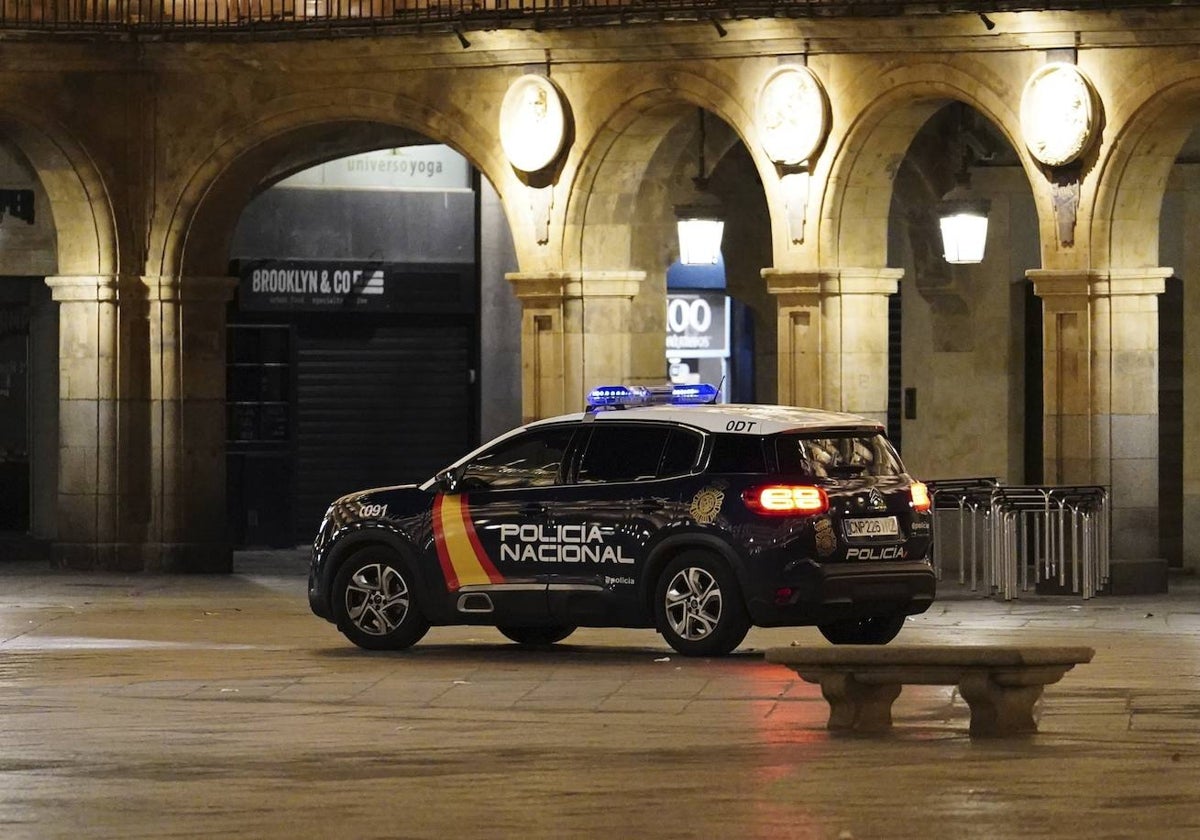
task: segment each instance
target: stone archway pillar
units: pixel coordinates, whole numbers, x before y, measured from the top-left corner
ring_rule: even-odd
[[[778,319],[778,392],[780,404],[805,405],[854,413],[886,423],[887,413],[888,359],[888,298],[896,293],[903,270],[890,268],[851,268],[820,272],[792,272],[765,268],[762,273],[769,292],[776,296]]]
[[[57,538],[51,549],[51,565],[64,568],[130,570],[142,569],[141,547],[146,535],[150,492],[146,474],[144,445],[147,429],[144,288],[137,278],[114,275],[47,276],[46,281],[59,308],[59,444]]]
[[[522,413],[524,422],[582,409],[587,390],[600,384],[628,382],[631,371],[631,345],[632,301],[645,277],[644,272],[557,272],[542,274],[511,273],[506,275],[522,305]]]
[[[1117,560],[1158,556],[1158,299],[1171,268],[1146,268],[1098,273],[1063,270],[1032,270],[1027,273],[1043,303],[1044,480],[1049,484],[1098,484],[1110,487],[1112,555]]]
[[[60,347],[58,534],[51,552],[52,566],[68,568],[131,571],[229,571],[232,557],[225,533],[224,410],[225,305],[236,283],[232,278],[176,278],[103,275],[48,277],[46,281],[59,305]]]
[[[227,530],[225,449],[226,427],[226,307],[236,288],[237,277],[205,277],[143,276],[148,304],[149,378],[149,451],[152,509],[144,566],[147,570],[223,572],[232,571],[232,554]]]

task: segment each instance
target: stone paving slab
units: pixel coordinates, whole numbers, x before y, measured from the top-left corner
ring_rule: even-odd
[[[1095,658],[1047,689],[1038,708],[1039,734],[1015,741],[972,742],[966,733],[967,706],[951,687],[908,686],[892,707],[897,726],[887,737],[835,736],[824,729],[828,709],[817,687],[760,658],[767,646],[822,643],[813,629],[754,629],[736,655],[716,661],[676,656],[652,631],[584,629],[553,650],[522,651],[489,628],[436,628],[410,653],[360,652],[306,609],[301,552],[282,557],[239,558],[237,575],[178,578],[63,574],[0,562],[0,838],[568,838],[813,838],[819,840],[1009,838],[1192,838],[1200,835],[1200,636],[1200,586],[1186,579],[1158,598],[1034,596],[1007,603],[952,589],[925,615],[910,619],[898,641],[908,644],[1081,644],[1096,648]]]

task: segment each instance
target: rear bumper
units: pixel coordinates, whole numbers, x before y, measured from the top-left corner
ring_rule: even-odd
[[[754,623],[760,626],[801,626],[821,624],[838,620],[895,614],[913,615],[926,611],[933,602],[936,592],[936,579],[930,563],[922,561],[819,564],[809,559],[791,565],[772,592],[747,604]]]

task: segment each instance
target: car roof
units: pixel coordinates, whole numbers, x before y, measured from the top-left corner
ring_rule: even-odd
[[[518,426],[483,443],[454,462],[449,468],[457,467],[491,446],[525,431],[555,424],[578,423],[587,420],[594,422],[626,421],[655,422],[689,426],[707,431],[761,436],[787,432],[811,432],[824,430],[882,432],[885,428],[879,423],[857,415],[804,407],[746,404],[709,404],[705,405],[664,405],[602,409],[591,412],[563,415],[534,421]],[[436,475],[418,486],[424,490],[434,485]]]
[[[576,421],[589,417],[595,422],[625,421],[661,422],[687,425],[711,432],[725,432],[755,435],[765,435],[789,432],[808,432],[829,429],[847,429],[884,431],[880,423],[857,415],[812,408],[774,405],[740,404],[707,404],[703,405],[661,405],[603,409],[587,414],[581,413],[556,417],[530,423],[527,428],[556,423]]]

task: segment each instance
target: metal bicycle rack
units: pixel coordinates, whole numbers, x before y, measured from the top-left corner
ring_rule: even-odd
[[[1108,489],[1100,486],[1034,486],[1004,485],[992,477],[927,481],[933,502],[934,534],[932,561],[939,580],[943,578],[947,556],[957,556],[958,582],[977,591],[981,586],[1010,600],[1043,582],[1089,599],[1108,584],[1110,570]]]

